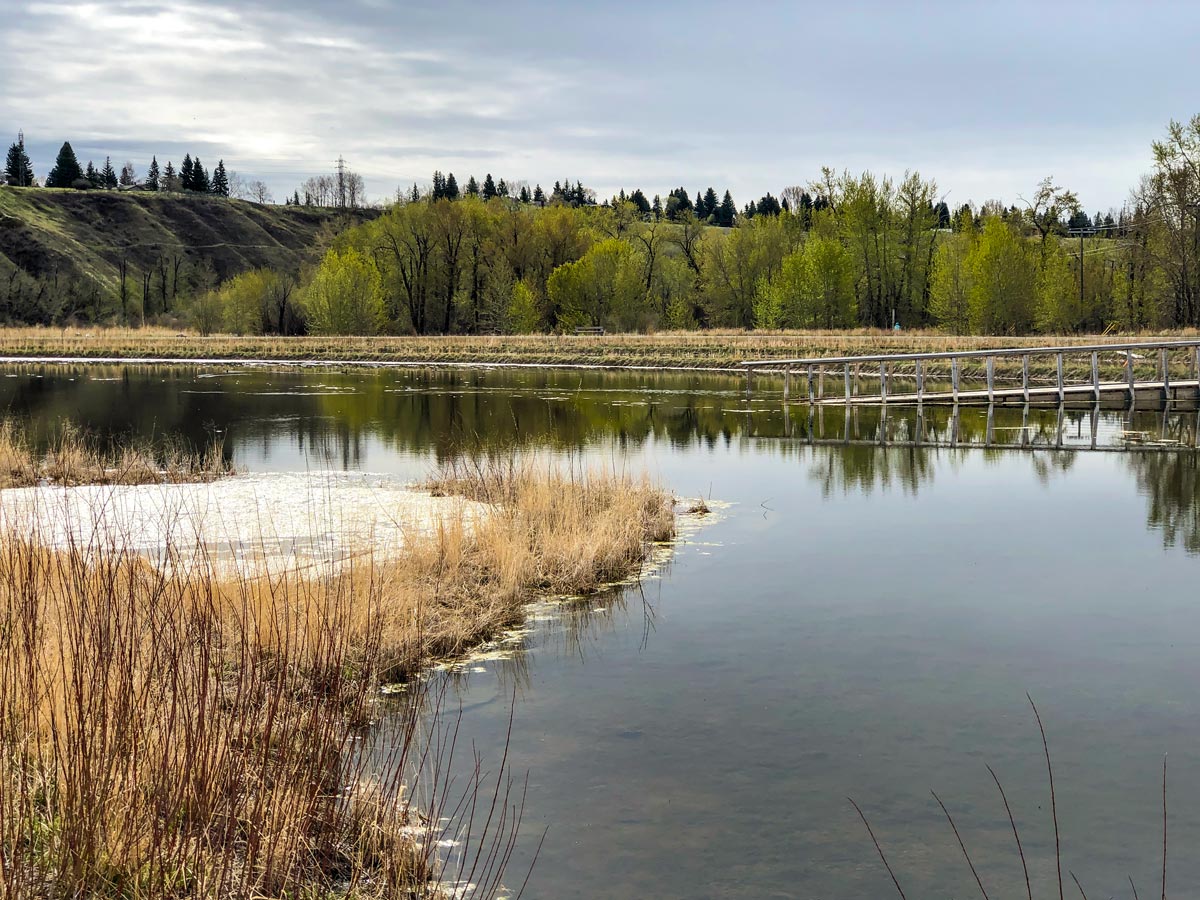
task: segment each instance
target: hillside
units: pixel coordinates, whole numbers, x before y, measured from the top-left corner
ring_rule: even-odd
[[[123,262],[126,278],[140,295],[144,276],[187,267],[190,271],[209,263],[220,280],[244,270],[264,266],[295,273],[320,244],[322,233],[335,231],[373,214],[363,210],[348,217],[333,210],[290,206],[268,206],[215,197],[149,193],[0,188],[0,278],[11,285],[15,270],[25,281],[94,282],[109,295],[119,291]]]

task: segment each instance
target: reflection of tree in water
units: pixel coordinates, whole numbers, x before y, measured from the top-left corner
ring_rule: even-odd
[[[1200,554],[1200,455],[1193,452],[1166,452],[1129,453],[1128,462],[1136,477],[1139,491],[1148,501],[1147,523],[1149,528],[1161,530],[1164,547],[1182,545],[1189,553]]]
[[[834,493],[871,492],[877,485],[884,491],[896,486],[915,496],[919,485],[933,478],[934,459],[938,451],[930,448],[904,447],[887,448],[858,445],[814,447],[812,463],[809,470],[810,477],[820,483],[823,496],[828,497]]]

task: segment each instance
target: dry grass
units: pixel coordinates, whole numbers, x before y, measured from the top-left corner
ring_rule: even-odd
[[[471,524],[463,513],[382,563],[365,558],[318,578],[291,571],[231,579],[204,565],[157,570],[118,543],[48,551],[13,522],[0,535],[0,897],[434,897],[438,880],[470,882],[473,897],[495,896],[520,823],[520,799],[502,779],[488,795],[476,780],[458,800],[447,789],[447,736],[422,732],[420,680],[391,730],[368,727],[381,715],[379,682],[412,674],[438,655],[459,653],[518,618],[532,591],[584,592],[641,566],[653,542],[673,534],[671,497],[624,476],[547,472],[511,465],[447,472],[436,484],[490,504],[493,513]],[[467,840],[452,871],[437,853],[436,840],[450,830]],[[415,772],[433,773],[424,815],[412,805]]]
[[[1113,335],[1045,335],[1018,337],[953,336],[934,331],[893,331],[870,329],[835,331],[696,331],[592,336],[556,335],[390,337],[239,337],[220,335],[207,337],[160,328],[92,328],[88,329],[0,328],[0,356],[64,356],[78,358],[241,359],[373,362],[464,363],[730,368],[743,360],[898,352],[928,352],[1008,347],[1083,344],[1194,336],[1196,331]]]
[[[89,484],[135,484],[201,482],[211,481],[234,472],[219,442],[215,442],[202,454],[190,453],[169,442],[159,445],[125,446],[115,450],[106,450],[93,438],[68,425],[45,450],[34,450],[22,428],[10,420],[0,421],[0,488],[23,487],[47,483],[65,486]]]

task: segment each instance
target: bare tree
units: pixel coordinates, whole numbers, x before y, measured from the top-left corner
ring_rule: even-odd
[[[269,189],[265,183],[260,180],[253,180],[248,183],[247,187],[249,191],[251,201],[261,205],[273,203],[273,197]]]

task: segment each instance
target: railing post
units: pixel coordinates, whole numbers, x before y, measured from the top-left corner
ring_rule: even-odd
[[[746,366],[746,385],[745,390],[747,399],[750,398],[752,390],[753,368],[752,366]]]
[[[887,365],[886,361],[880,361],[880,368],[881,390],[881,402],[886,405],[887,402]]]
[[[959,365],[957,357],[951,357],[951,371],[952,391],[954,403],[957,404],[959,397]]]
[[[989,407],[994,401],[994,366],[995,356],[988,356],[986,359],[986,372],[987,388]]]
[[[818,400],[823,400],[824,396],[825,367],[819,366],[817,372],[817,394]]]
[[[1131,409],[1136,405],[1136,392],[1133,362],[1133,353],[1132,349],[1126,349],[1126,374],[1129,396],[1129,405]]]
[[[1064,378],[1063,369],[1063,353],[1059,351],[1056,355],[1057,385],[1058,398],[1060,406],[1065,400]]]
[[[1029,389],[1029,355],[1025,353],[1022,357],[1022,387],[1023,397],[1025,404],[1029,403],[1030,396]]]
[[[1101,391],[1099,375],[1098,352],[1091,352],[1091,367],[1092,381],[1094,392],[1094,399],[1099,402],[1101,395]]]
[[[919,407],[923,401],[924,378],[923,375],[923,361],[918,359],[915,364],[917,395],[917,400]]]
[[[807,368],[807,389],[808,401],[810,405],[814,402],[814,389],[813,366],[809,365]]]
[[[844,364],[845,394],[845,399],[848,405],[851,397],[850,365],[848,362]]]
[[[785,401],[789,399],[791,375],[791,366],[785,366],[784,375],[784,384],[783,397]]]
[[[1167,348],[1162,348],[1160,351],[1160,367],[1162,372],[1163,392],[1163,398],[1165,402],[1170,402],[1170,389],[1169,360]]]
[[[1195,365],[1195,373],[1198,386],[1200,386],[1200,346],[1195,347],[1195,357],[1194,361]]]

